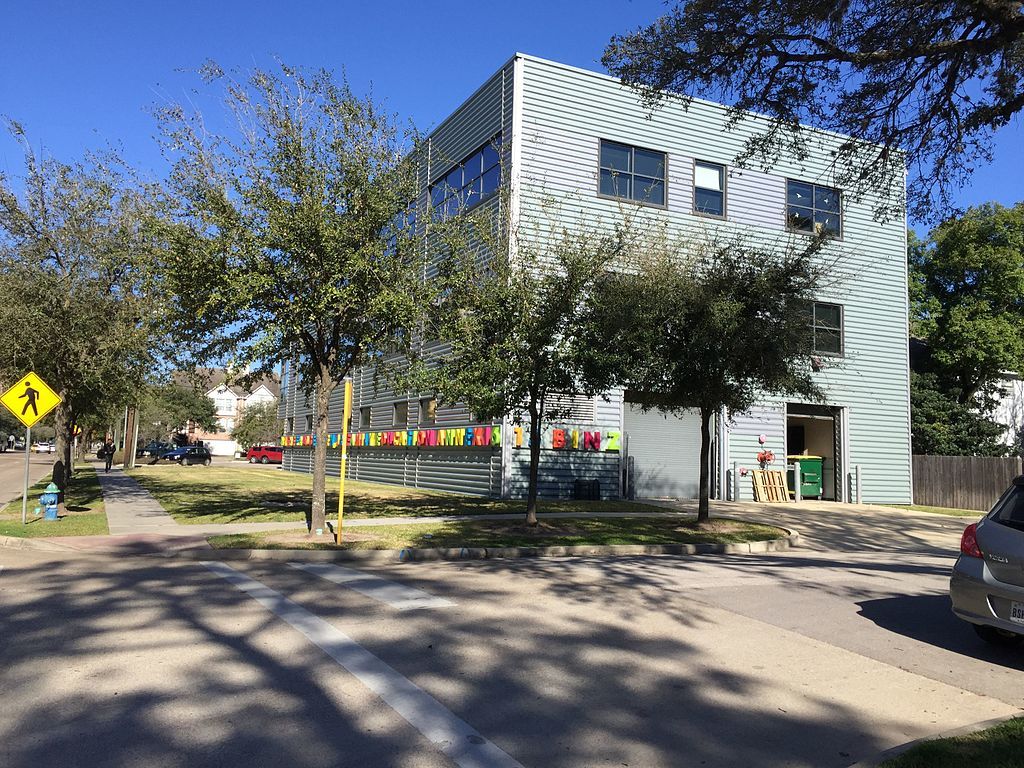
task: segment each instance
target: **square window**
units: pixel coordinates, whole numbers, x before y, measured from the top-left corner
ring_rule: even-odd
[[[789,228],[797,230],[838,237],[842,235],[841,197],[839,191],[835,189],[805,182],[787,180],[787,219]]]
[[[634,181],[633,198],[638,201],[659,205],[664,205],[664,182],[660,179],[649,178],[640,176],[635,176]]]
[[[601,194],[616,197],[631,197],[631,183],[632,179],[631,175],[611,170],[601,169],[600,190]]]
[[[610,142],[601,141],[601,153],[600,164],[602,168],[628,173],[632,171],[631,162],[631,147]]]
[[[633,172],[640,175],[660,178],[664,178],[665,172],[665,157],[664,153],[640,149],[634,149],[634,163]]]

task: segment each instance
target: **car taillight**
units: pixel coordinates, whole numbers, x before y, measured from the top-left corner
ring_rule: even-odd
[[[964,531],[961,539],[960,550],[962,554],[972,557],[982,558],[983,556],[977,542],[976,533],[977,523],[971,523]]]

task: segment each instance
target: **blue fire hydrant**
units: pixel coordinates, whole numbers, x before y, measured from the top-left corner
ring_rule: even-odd
[[[40,504],[43,508],[45,520],[58,520],[58,506],[59,490],[57,486],[52,482],[47,485],[44,493],[40,497]]]

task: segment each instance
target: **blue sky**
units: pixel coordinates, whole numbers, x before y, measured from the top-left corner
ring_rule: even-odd
[[[63,160],[75,159],[88,149],[115,143],[130,162],[158,174],[163,166],[154,140],[155,124],[147,109],[165,99],[186,100],[199,79],[181,70],[195,69],[210,57],[227,67],[271,66],[274,55],[291,64],[344,70],[357,93],[369,88],[393,110],[426,130],[441,120],[517,50],[600,72],[599,58],[610,36],[650,22],[665,8],[659,0],[521,0],[514,4],[478,2],[391,2],[230,0],[125,1],[1,0],[5,44],[0,47],[0,113],[24,122],[34,142]],[[1009,205],[1021,200],[1020,172],[1024,165],[1024,130],[1019,119],[999,133],[995,164],[980,169],[959,196],[961,206],[993,200]],[[6,134],[0,137],[0,169],[15,176],[21,173],[21,153]]]

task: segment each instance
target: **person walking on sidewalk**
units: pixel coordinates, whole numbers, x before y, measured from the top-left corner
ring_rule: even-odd
[[[113,441],[108,436],[103,446],[102,451],[105,461],[105,472],[109,473],[112,465],[115,448]]]

